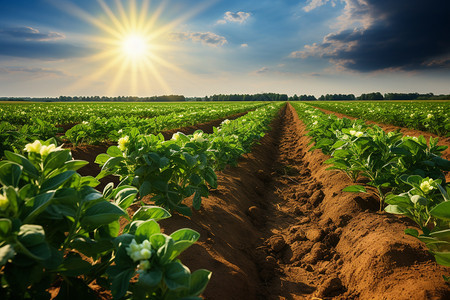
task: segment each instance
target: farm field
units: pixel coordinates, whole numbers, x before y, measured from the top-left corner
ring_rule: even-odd
[[[343,101],[335,102],[317,101],[312,104],[313,106],[339,113],[345,114],[352,117],[373,121],[430,132],[442,136],[450,137],[450,101],[361,101],[355,102]]]
[[[303,103],[252,103],[248,105],[225,103],[203,111],[217,110],[222,112],[171,128],[158,129],[161,135],[149,138],[131,127],[112,137],[96,141],[99,145],[69,144],[67,150],[50,150],[51,154],[70,150],[75,160],[85,160],[91,162],[76,171],[86,178],[105,171],[101,185],[94,188],[101,192],[112,178],[117,186],[119,176],[129,193],[139,192],[138,201],[129,198],[113,201],[134,220],[145,223],[142,205],[155,205],[154,199],[158,196],[157,204],[172,212],[171,218],[154,218],[160,225],[163,233],[170,234],[182,228],[190,228],[199,234],[197,243],[192,236],[188,248],[178,258],[191,270],[207,269],[213,273],[205,290],[197,288],[206,299],[361,299],[448,299],[450,290],[443,277],[450,275],[447,233],[442,240],[443,247],[438,250],[403,232],[407,228],[420,228],[410,218],[380,210],[380,197],[369,181],[357,175],[355,183],[367,190],[363,193],[349,193],[341,190],[355,184],[348,175],[350,169],[360,175],[369,173],[352,166],[344,168],[335,161],[336,170],[328,170],[331,154],[345,143],[330,142],[331,136],[319,126],[332,118]],[[450,146],[448,139],[442,138],[432,152],[438,154],[433,162],[434,169],[425,169],[423,176],[434,173],[444,186],[449,179],[448,152],[442,146]],[[333,120],[349,131],[346,138],[356,145],[375,131],[380,137],[384,134],[361,123]],[[9,165],[4,161],[0,163],[2,189],[22,183],[7,179]],[[112,299],[111,293],[99,282],[90,283],[97,298]],[[138,238],[138,234],[127,227],[128,221],[118,215],[111,222]],[[408,130],[409,139],[398,136],[396,147],[401,148],[421,132]],[[156,184],[157,178],[167,176],[167,169],[175,170],[168,179],[163,193]],[[435,217],[435,227],[449,233],[448,219]],[[123,280],[120,273],[109,272],[117,295],[117,282]],[[436,183],[430,183],[432,192],[423,196],[438,199],[439,194]],[[404,185],[391,184],[382,186],[399,194]],[[2,220],[11,216],[10,206],[1,206]],[[64,247],[70,246],[89,257],[74,241],[66,241]],[[85,279],[73,270],[65,276]],[[168,191],[177,193],[181,198],[165,197]],[[412,155],[419,165],[425,159]],[[58,286],[49,290],[55,295],[60,291]],[[207,272],[197,275],[206,282]],[[189,114],[180,108],[174,114]],[[29,145],[28,158],[35,154]],[[173,112],[161,110],[158,114],[169,114]],[[201,111],[198,105],[188,109]],[[68,287],[62,284],[61,290],[67,291]],[[309,152],[311,145],[318,149]],[[435,256],[428,249],[441,254]],[[114,237],[113,229],[107,233]],[[382,199],[390,206],[389,199]],[[94,245],[97,238],[91,237]]]

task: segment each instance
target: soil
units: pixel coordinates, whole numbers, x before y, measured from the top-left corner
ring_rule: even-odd
[[[259,144],[255,145],[252,152],[242,157],[237,167],[230,167],[218,174],[218,188],[211,191],[211,195],[203,200],[201,209],[194,212],[192,217],[176,215],[159,223],[167,234],[186,226],[201,233],[200,240],[181,255],[181,260],[192,270],[203,268],[213,272],[211,280],[203,295],[205,299],[450,299],[450,286],[444,282],[442,275],[450,275],[450,269],[437,265],[432,257],[418,240],[403,233],[405,228],[414,226],[410,221],[404,218],[377,211],[379,204],[374,196],[346,193],[341,190],[351,183],[344,174],[334,171],[327,171],[323,162],[329,158],[319,151],[309,152],[309,138],[305,137],[306,129],[289,103],[272,123],[272,130],[262,138]],[[78,159],[82,151],[73,151],[73,156]],[[86,155],[93,155],[92,151],[86,147]],[[186,199],[188,206],[192,200]]]

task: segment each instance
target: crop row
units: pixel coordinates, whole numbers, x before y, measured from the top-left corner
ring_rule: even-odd
[[[199,109],[189,106],[182,111],[168,111],[152,118],[147,118],[123,116],[116,116],[107,118],[98,116],[92,117],[88,120],[74,126],[65,133],[65,137],[75,145],[81,143],[92,144],[107,141],[117,141],[121,135],[126,135],[131,131],[136,129],[143,134],[156,134],[164,130],[173,129],[197,124],[244,112],[268,104],[266,103],[240,103],[238,104],[231,104],[219,106],[211,106],[206,105]]]
[[[193,105],[189,103],[178,104],[182,109],[167,105],[159,104],[165,110],[157,110],[159,114],[152,118],[145,118],[129,115],[121,109],[109,118],[93,116],[68,130],[65,137],[59,138],[59,141],[69,141],[74,144],[83,143],[94,143],[107,140],[116,141],[120,134],[119,130],[127,131],[136,126],[140,132],[155,134],[163,130],[172,129],[204,122],[253,109],[265,104],[261,103],[231,103],[223,105],[215,104],[201,104]],[[66,116],[62,104],[38,104],[42,105],[52,105],[45,111],[49,117],[39,118],[44,116],[39,114],[33,115],[31,111],[22,115],[22,121],[12,124],[6,121],[0,122],[0,154],[6,150],[17,151],[23,149],[24,145],[37,139],[46,140],[59,134],[64,133],[62,127],[56,127],[54,122]],[[95,108],[98,103],[78,104],[76,112],[82,114],[81,109],[90,105]],[[122,105],[114,103],[107,106],[102,106],[102,117],[106,108],[113,110]],[[138,105],[144,110],[143,104],[130,104],[130,111],[133,111],[133,105]],[[147,109],[154,110],[155,104],[147,104]],[[58,107],[58,111],[51,112],[53,106]],[[28,124],[20,125],[27,120]],[[28,106],[32,104],[22,104]]]
[[[441,136],[448,136],[450,133],[450,102],[429,102],[431,101],[420,102],[416,101],[412,102],[381,102],[377,101],[363,102],[316,102],[310,104],[331,111],[345,114],[354,117],[389,124],[421,130],[437,134]]]
[[[332,156],[325,163],[332,165],[327,169],[343,171],[353,182],[364,176],[368,181],[365,186],[355,185],[346,187],[343,191],[356,192],[373,193],[378,196],[380,203],[380,208],[390,213],[405,215],[414,221],[422,231],[421,235],[416,229],[406,229],[406,233],[414,236],[425,243],[439,264],[450,267],[450,189],[445,180],[444,171],[450,171],[450,161],[443,159],[440,154],[448,147],[438,145],[438,139],[432,138],[427,142],[423,136],[418,137],[404,136],[397,131],[387,133],[376,125],[370,126],[360,119],[352,120],[345,118],[341,119],[332,114],[328,115],[308,105],[300,103],[293,103],[299,117],[307,124],[308,134],[314,143],[310,150],[321,149],[323,153]]]
[[[149,118],[164,114],[181,112],[186,111],[198,111],[206,109],[214,109],[225,106],[219,103],[208,103],[208,104],[196,102],[174,103],[101,103],[97,102],[83,103],[22,103],[2,103],[0,109],[0,122],[3,121],[18,125],[31,124],[33,119],[39,119],[48,121],[56,125],[73,124],[89,121],[91,117],[101,116],[107,118],[118,116]]]
[[[104,166],[98,178],[112,172],[124,180],[116,187],[110,182],[101,193],[96,188],[100,181],[90,176],[82,176],[76,171],[88,162],[73,159],[70,150],[57,147],[55,139],[30,143],[19,153],[6,151],[4,160],[0,161],[0,282],[0,299],[38,299],[49,298],[48,290],[55,281],[61,281],[58,299],[70,294],[89,298],[88,285],[95,280],[97,284],[111,291],[114,299],[199,299],[211,276],[211,272],[204,270],[191,271],[176,257],[199,239],[199,235],[196,231],[186,228],[178,230],[169,235],[162,233],[157,221],[170,217],[170,210],[176,210],[189,215],[190,209],[180,202],[185,198],[194,195],[194,208],[199,208],[201,196],[207,196],[208,186],[215,187],[217,183],[215,171],[235,162],[241,154],[250,151],[251,145],[262,136],[282,104],[278,103],[259,108],[236,120],[227,120],[210,135],[197,130],[193,135],[174,134],[171,140],[165,141],[161,135],[141,135],[136,129],[119,139],[117,146],[110,147],[106,153],[98,156],[96,160]],[[149,194],[155,203],[165,207],[142,205],[142,197]],[[132,216],[128,216],[126,210],[133,203],[141,206]],[[124,226],[119,226],[120,217]]]

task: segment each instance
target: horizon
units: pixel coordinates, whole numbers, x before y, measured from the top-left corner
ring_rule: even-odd
[[[189,98],[217,94],[244,94],[277,93],[290,95],[360,94],[373,92],[388,93],[450,94],[450,41],[446,37],[450,28],[450,20],[446,17],[450,4],[443,0],[434,1],[433,5],[417,1],[397,1],[393,3],[377,0],[359,1],[355,0],[199,1],[132,0],[128,1],[48,0],[24,1],[4,1],[0,15],[0,97],[32,98],[103,95],[109,97],[124,95],[147,97],[155,95],[183,95]]]

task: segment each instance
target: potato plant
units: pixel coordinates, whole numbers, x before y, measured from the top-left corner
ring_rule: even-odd
[[[6,151],[4,160],[0,161],[0,293],[1,299],[49,299],[48,290],[57,279],[62,280],[58,299],[64,299],[66,294],[75,294],[79,297],[90,297],[88,285],[94,281],[108,289],[112,288],[114,298],[132,297],[139,299],[144,295],[161,295],[168,299],[187,296],[194,297],[201,293],[209,280],[210,272],[203,270],[192,273],[175,258],[198,239],[198,233],[188,229],[182,229],[168,237],[159,232],[158,220],[170,217],[170,213],[158,206],[143,206],[130,218],[125,211],[134,201],[138,192],[136,188],[123,184],[114,188],[112,183],[108,184],[102,193],[95,189],[99,182],[95,178],[78,174],[77,170],[88,163],[84,161],[73,160],[70,151],[57,146],[54,138],[43,142],[38,140],[25,146],[25,155]],[[125,245],[129,246],[133,238],[140,243],[143,237],[152,243],[150,251],[155,252],[151,262],[137,278],[147,284],[129,285],[130,278],[120,274],[125,263],[128,274],[137,268],[136,260],[121,257]],[[120,232],[119,218],[128,219],[128,225]],[[162,275],[158,277],[152,277],[158,269]]]

